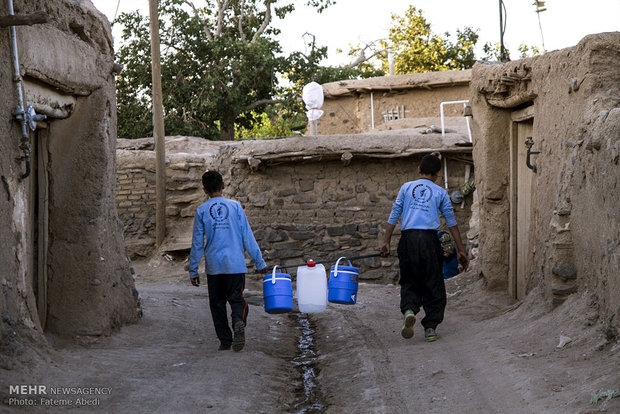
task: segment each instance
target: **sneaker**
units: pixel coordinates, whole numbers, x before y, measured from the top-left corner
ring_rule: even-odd
[[[245,343],[245,333],[244,331],[245,325],[243,321],[237,321],[234,325],[234,334],[233,338],[232,347],[233,351],[237,352],[241,351],[244,347]]]
[[[432,342],[437,340],[438,338],[437,333],[436,335],[435,329],[431,328],[426,328],[425,331],[425,340],[428,342]]]
[[[415,323],[416,319],[414,314],[412,310],[407,310],[405,313],[403,326],[401,330],[401,333],[402,337],[407,339],[412,338],[414,334],[413,327]]]
[[[230,350],[231,348],[231,344],[227,344],[221,343],[218,349],[218,351],[223,351]]]

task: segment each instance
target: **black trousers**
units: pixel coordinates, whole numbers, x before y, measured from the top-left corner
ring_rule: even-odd
[[[247,324],[248,305],[243,295],[245,280],[245,274],[219,274],[215,275],[207,275],[207,279],[209,302],[213,322],[217,336],[221,343],[226,345],[230,345],[233,339],[231,327],[228,322],[226,304],[229,303],[231,307],[232,326],[240,320]]]
[[[401,236],[397,251],[399,259],[401,295],[400,309],[403,313],[407,310],[411,310],[417,314],[422,306],[425,312],[425,316],[420,323],[425,328],[436,328],[438,324],[442,322],[446,305],[446,293],[442,270],[442,254],[441,247],[436,230],[403,230]]]

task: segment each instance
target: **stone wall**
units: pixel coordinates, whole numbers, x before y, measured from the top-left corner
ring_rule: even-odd
[[[223,173],[226,184],[225,195],[242,203],[268,265],[297,264],[312,257],[316,260],[336,259],[341,256],[358,256],[377,252],[382,240],[386,221],[401,184],[417,178],[417,166],[422,155],[434,149],[446,150],[450,190],[458,189],[464,184],[466,161],[471,159],[470,148],[444,144],[440,137],[415,137],[415,131],[397,136],[385,136],[381,134],[331,137],[296,138],[274,141],[257,141],[238,143],[213,143],[195,138],[168,138],[167,143],[168,158],[167,207],[167,237],[162,250],[171,251],[188,251],[191,240],[191,228],[195,210],[205,199],[200,182],[201,173],[208,168],[215,168]],[[150,149],[126,150],[131,141],[124,141],[119,149],[118,192],[123,191],[121,182],[133,187],[124,191],[141,191],[144,169],[136,168],[141,160],[148,160],[154,155]],[[128,248],[134,254],[146,255],[153,251],[154,228],[141,225],[143,219],[122,214]],[[385,259],[371,258],[360,261],[362,279],[389,282],[397,279],[397,260],[393,256]],[[472,197],[468,197],[463,207],[455,204],[455,213],[463,234],[468,231]],[[146,197],[132,200],[134,210],[150,208]],[[213,157],[213,145],[219,145],[218,156]],[[320,155],[309,148],[326,148]],[[452,144],[461,138],[451,138],[446,140]],[[351,154],[352,147],[357,147],[360,153]],[[384,154],[372,154],[370,147]],[[344,153],[352,157],[343,162]],[[136,171],[135,179],[130,179],[132,171]],[[393,157],[380,158],[391,152]],[[397,240],[394,236],[393,247],[395,251]],[[437,182],[443,186],[443,178]]]
[[[514,144],[515,122],[527,116],[532,124],[532,151],[540,152],[531,157],[538,170],[529,172],[532,183],[528,239],[531,250],[525,253],[526,267],[521,277],[525,278],[527,292],[540,288],[550,304],[558,304],[575,292],[592,292],[596,297],[594,304],[601,316],[617,325],[620,312],[619,246],[620,242],[620,195],[618,191],[620,140],[620,73],[618,69],[620,32],[587,36],[575,47],[549,53],[539,57],[512,62],[503,65],[477,64],[474,69],[471,87],[477,188],[480,198],[480,253],[482,270],[491,287],[505,289],[513,284],[511,270],[511,214],[519,196],[513,190],[518,184],[510,166],[517,162],[510,145],[525,145],[520,139]]]

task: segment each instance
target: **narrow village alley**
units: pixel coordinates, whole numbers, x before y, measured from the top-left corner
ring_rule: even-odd
[[[33,383],[56,387],[110,387],[110,394],[84,397],[94,405],[81,408],[86,412],[289,413],[416,413],[571,413],[616,412],[620,409],[619,398],[591,404],[591,394],[617,385],[619,354],[612,343],[607,343],[600,328],[588,322],[594,318],[580,298],[572,298],[550,314],[537,307],[533,295],[526,304],[511,301],[503,294],[491,294],[482,291],[483,280],[468,272],[447,282],[449,299],[445,322],[439,328],[440,339],[432,344],[424,341],[418,321],[414,338],[407,340],[400,336],[401,316],[398,310],[399,287],[361,283],[357,305],[330,304],[324,313],[306,314],[314,331],[311,338],[316,354],[309,383],[317,387],[305,393],[302,372],[294,361],[299,352],[299,314],[268,315],[263,309],[262,288],[255,278],[245,292],[250,306],[246,348],[240,352],[218,351],[208,307],[206,286],[191,287],[181,262],[161,260],[134,263],[143,312],[142,320],[110,337],[93,337],[92,342],[76,345],[50,340],[56,348],[50,365],[31,367],[28,372],[8,371],[10,384]],[[40,397],[61,400],[61,395],[37,396],[37,406],[2,407],[2,412],[59,412],[69,407],[42,405]],[[558,349],[561,336],[572,340]],[[76,400],[76,395],[64,397]]]

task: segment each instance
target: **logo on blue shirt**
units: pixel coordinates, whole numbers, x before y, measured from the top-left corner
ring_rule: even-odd
[[[418,184],[414,186],[412,192],[412,196],[416,203],[417,202],[424,203],[428,202],[432,198],[433,194],[432,188],[425,184]]]
[[[216,202],[210,207],[209,211],[210,215],[216,222],[220,222],[225,220],[227,219],[229,215],[229,211],[228,206],[222,203]]]

